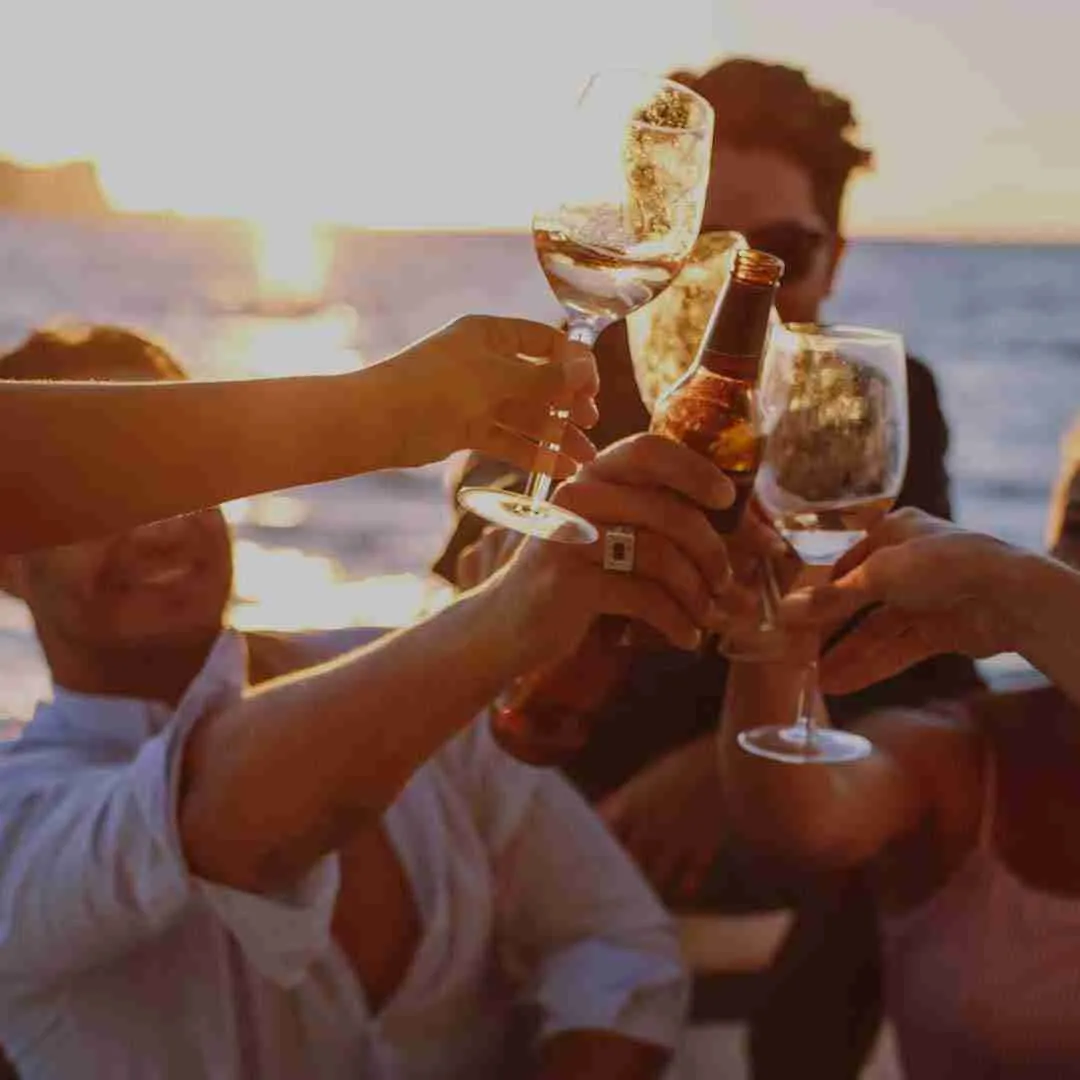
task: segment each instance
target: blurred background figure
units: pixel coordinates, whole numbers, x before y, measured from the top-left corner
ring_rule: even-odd
[[[901,1057],[907,1077],[967,1079],[999,1073],[1019,1078],[1080,1076],[1080,974],[1070,958],[1080,946],[1080,868],[1072,826],[1079,823],[1080,711],[1060,688],[1046,685],[901,710],[876,709],[853,724],[874,744],[870,758],[840,766],[793,767],[764,762],[740,749],[734,736],[750,727],[785,719],[797,696],[800,665],[789,660],[734,665],[723,722],[722,769],[733,815],[744,834],[784,860],[821,869],[869,864],[882,919],[888,1011],[897,1029]],[[1040,592],[1053,598],[1053,588],[1038,588],[1039,566],[1010,570],[1018,554],[996,542],[980,554],[977,536],[958,548],[951,574],[942,575],[937,590],[942,596],[964,572],[962,561],[988,560],[988,573],[968,587],[987,612],[1006,604],[1002,614],[969,619],[970,637],[977,642],[980,628],[990,651],[1010,646],[992,641],[992,631],[1047,623],[1060,644],[1070,637],[1060,618],[1037,605]],[[1051,553],[1077,571],[1079,521],[1075,493],[1080,471],[1076,442],[1067,445],[1061,484],[1050,513]],[[911,546],[963,539],[957,531],[912,528]],[[939,622],[964,621],[965,610],[941,607]],[[1080,578],[1072,574],[1072,626],[1080,596]],[[926,557],[923,578],[935,578],[935,560]],[[1013,647],[1024,648],[1024,636],[1039,640],[1035,629],[1013,639]]]

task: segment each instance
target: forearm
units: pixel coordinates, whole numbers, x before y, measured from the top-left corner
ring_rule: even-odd
[[[390,364],[343,375],[226,382],[52,384],[11,382],[3,387],[0,402],[0,492],[7,510],[0,533],[0,551],[13,552],[124,530],[136,524],[202,508],[243,495],[338,478],[360,472],[408,463],[404,439],[409,426],[401,413],[410,399]]]
[[[787,725],[795,722],[805,671],[793,663],[733,663],[729,673],[720,731],[720,773],[733,825],[750,840],[785,858],[802,863],[832,862],[837,845],[836,834],[846,832],[846,819],[853,807],[840,770],[858,768],[850,764],[835,767],[824,764],[794,765],[778,762],[748,753],[737,743],[740,732],[763,725]],[[826,726],[829,720],[823,710],[818,715],[818,726]]]
[[[671,1055],[666,1049],[610,1032],[603,1031],[583,1030],[563,1032],[545,1041],[540,1048],[540,1060],[535,1080],[596,1080],[601,1077],[617,1080],[652,1080],[662,1075]]]
[[[266,685],[232,709],[201,719],[186,748],[180,827],[185,854],[193,870],[205,878],[240,888],[263,891],[297,878],[324,853],[339,847],[354,830],[377,819],[414,772],[449,737],[472,718],[527,663],[518,652],[523,636],[512,606],[502,603],[495,586],[467,597],[429,621],[309,673]]]
[[[994,566],[988,565],[984,577],[984,587],[998,618],[1005,623],[1007,636],[1014,648],[1045,675],[1074,702],[1080,704],[1080,572],[1051,558],[1007,548]]]

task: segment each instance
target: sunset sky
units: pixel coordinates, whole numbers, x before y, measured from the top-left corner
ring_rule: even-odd
[[[271,221],[337,220],[369,225],[524,226],[547,175],[573,165],[558,156],[558,114],[590,71],[611,65],[666,69],[738,53],[799,63],[817,80],[855,98],[862,138],[878,152],[878,172],[858,185],[850,208],[855,232],[1080,237],[1080,138],[1075,69],[1080,9],[1065,0],[413,0],[314,0],[280,5],[254,0],[13,0],[0,44],[0,153],[40,163],[81,156],[97,159],[108,195],[123,209],[238,215]]]

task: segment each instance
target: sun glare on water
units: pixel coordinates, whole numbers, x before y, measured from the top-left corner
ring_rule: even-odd
[[[299,219],[285,218],[250,223],[250,252],[254,274],[249,294],[226,301],[229,318],[220,321],[214,345],[213,368],[228,377],[268,377],[307,374],[327,374],[355,369],[366,360],[359,354],[360,317],[349,304],[328,302],[326,294],[333,249],[333,233]]]
[[[330,556],[308,553],[294,547],[269,547],[246,539],[235,543],[236,599],[230,619],[239,629],[316,630],[353,626],[394,627],[405,626],[447,604],[453,595],[449,586],[411,574],[379,575],[351,581],[345,578],[337,561]]]
[[[261,295],[266,298],[296,301],[318,301],[323,298],[328,276],[331,251],[330,238],[325,230],[319,229],[306,222],[285,220],[254,223],[254,251]]]

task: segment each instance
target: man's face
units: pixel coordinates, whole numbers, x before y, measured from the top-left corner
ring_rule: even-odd
[[[108,538],[54,548],[3,560],[3,586],[28,603],[43,640],[71,650],[98,651],[159,644],[164,646],[196,643],[219,629],[232,584],[231,541],[222,513],[216,509],[140,527]]]
[[[819,320],[819,307],[829,294],[843,242],[834,235],[815,204],[810,174],[792,161],[771,150],[738,148],[720,142],[714,149],[702,231],[733,230],[743,234],[751,243],[785,260],[787,265],[776,303],[780,314],[786,322],[814,322]]]

